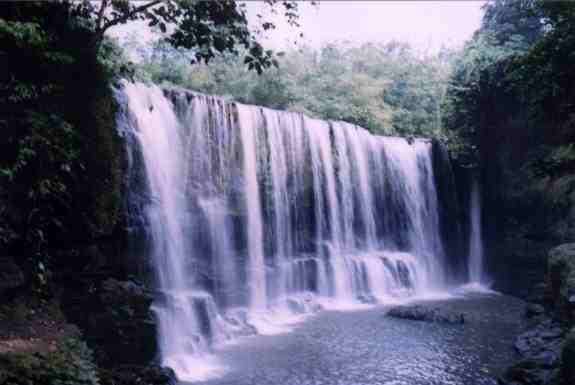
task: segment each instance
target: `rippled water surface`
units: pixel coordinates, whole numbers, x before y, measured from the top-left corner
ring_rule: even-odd
[[[521,323],[522,302],[514,298],[498,295],[474,295],[464,298],[426,303],[466,313],[466,322],[462,325],[454,325],[395,319],[386,316],[384,306],[348,312],[326,311],[294,326],[292,332],[278,335],[249,337],[217,351],[217,358],[226,369],[223,376],[200,384],[209,385],[373,385],[377,384],[400,385],[418,385],[451,384],[463,385],[496,384],[493,377],[515,357],[512,345],[514,336],[520,331]]]

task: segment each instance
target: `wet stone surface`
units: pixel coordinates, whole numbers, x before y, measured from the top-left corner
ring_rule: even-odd
[[[440,307],[433,307],[422,305],[403,305],[393,307],[388,311],[387,316],[397,318],[419,321],[434,322],[440,322],[454,324],[465,324],[465,317],[463,313],[446,310]]]
[[[473,295],[463,299],[456,299],[439,302],[425,302],[425,306],[439,307],[447,311],[464,314],[465,324],[415,321],[388,317],[384,306],[347,312],[326,311],[294,326],[292,332],[280,335],[251,337],[217,351],[217,357],[226,370],[221,377],[199,383],[205,385],[438,385],[473,385],[496,384],[495,378],[518,356],[513,346],[514,339],[523,329],[524,302],[509,297],[496,295]]]

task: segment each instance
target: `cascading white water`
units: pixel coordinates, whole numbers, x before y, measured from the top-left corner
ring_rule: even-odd
[[[211,296],[198,288],[193,276],[186,274],[195,261],[189,257],[191,253],[190,237],[187,236],[188,217],[190,210],[186,194],[187,190],[188,149],[187,138],[175,113],[172,103],[163,96],[163,92],[158,88],[149,88],[142,85],[127,85],[125,89],[135,129],[133,131],[141,145],[151,197],[151,204],[147,205],[146,214],[151,225],[149,231],[153,248],[151,252],[159,287],[162,292],[162,300],[154,306],[159,315],[158,319],[160,352],[165,365],[173,368],[184,378],[188,372],[198,371],[197,367],[190,365],[188,358],[190,354],[201,355],[208,351],[209,343],[199,321],[196,308],[198,302],[202,304],[207,312],[213,312]]]
[[[481,221],[481,207],[480,188],[478,180],[474,178],[471,185],[470,198],[470,224],[469,247],[468,267],[469,275],[469,281],[471,284],[482,285],[486,285],[486,279],[483,268],[483,260],[484,256]]]
[[[255,309],[261,310],[265,308],[267,299],[266,292],[266,270],[264,262],[262,217],[260,196],[257,175],[258,161],[257,157],[258,145],[258,132],[253,129],[259,121],[258,110],[250,106],[238,109],[238,120],[240,128],[243,157],[243,170],[245,190],[245,206],[249,260],[248,275],[249,296],[250,306]]]
[[[423,296],[446,287],[448,278],[438,216],[438,200],[429,141],[374,136],[362,128],[343,122],[327,122],[309,118],[303,115],[232,103],[182,90],[162,90],[158,87],[126,83],[123,88],[127,101],[124,131],[133,133],[142,154],[148,190],[145,212],[152,247],[151,254],[160,295],[154,306],[158,316],[160,349],[163,364],[172,367],[179,377],[190,380],[202,375],[205,367],[196,365],[199,357],[208,355],[213,345],[234,335],[262,327],[262,314],[275,313],[282,315],[317,309],[318,304],[337,307],[351,304],[395,301],[408,296]]]

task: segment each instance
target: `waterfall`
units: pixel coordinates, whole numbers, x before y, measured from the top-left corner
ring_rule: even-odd
[[[126,144],[130,153],[138,153],[145,182],[127,188],[146,190],[138,192],[145,198],[141,205],[158,294],[154,307],[158,320],[158,336],[162,363],[173,368],[181,379],[191,380],[217,369],[205,364],[214,346],[235,336],[261,331],[262,323],[282,321],[274,318],[316,311],[322,307],[339,308],[356,304],[385,303],[445,291],[449,279],[441,233],[431,141],[374,136],[362,128],[347,123],[316,120],[304,115],[227,102],[221,99],[176,89],[163,90],[154,86],[125,83],[121,92],[125,103],[119,125],[133,137]]]
[[[470,199],[469,208],[470,206],[470,212],[469,216],[470,220],[469,251],[468,263],[469,281],[471,284],[484,285],[486,280],[483,269],[483,260],[484,256],[481,221],[481,207],[480,186],[477,178],[474,178],[471,184]]]

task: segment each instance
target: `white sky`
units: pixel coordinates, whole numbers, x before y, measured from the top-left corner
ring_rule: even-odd
[[[347,40],[355,42],[400,40],[412,43],[423,49],[437,49],[443,44],[451,46],[458,45],[469,39],[475,30],[479,28],[482,14],[480,8],[485,1],[474,0],[460,1],[321,1],[317,8],[303,2],[300,5],[301,23],[305,42],[317,47],[323,43],[335,40]],[[293,31],[277,18],[278,29],[270,34],[266,40],[266,44],[274,48],[285,48],[289,41],[293,41],[300,31]],[[265,9],[260,1],[247,2],[250,17]]]
[[[480,9],[485,0],[401,1],[327,1],[320,1],[319,6],[315,7],[306,2],[300,2],[300,20],[301,28],[295,29],[287,26],[283,17],[270,15],[266,6],[261,1],[246,1],[250,21],[255,21],[257,13],[262,13],[267,19],[276,22],[277,29],[266,35],[263,44],[273,49],[284,49],[293,44],[300,32],[304,32],[304,39],[297,39],[299,44],[306,43],[318,48],[323,43],[338,40],[346,40],[354,42],[370,42],[397,40],[410,42],[423,50],[437,50],[443,45],[458,46],[471,37],[474,31],[479,28],[482,13]],[[134,31],[144,40],[148,40],[151,36],[147,27],[141,23],[133,23],[112,29],[111,35],[121,38]]]

